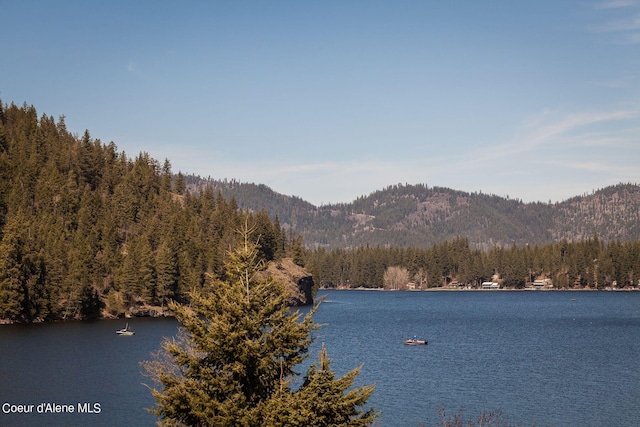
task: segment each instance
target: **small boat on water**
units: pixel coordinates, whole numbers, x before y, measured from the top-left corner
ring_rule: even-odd
[[[405,340],[404,343],[407,345],[427,345],[429,341],[425,340],[418,340],[417,337],[414,336],[414,338]]]
[[[127,322],[125,328],[120,329],[116,331],[116,334],[121,335],[130,336],[135,334],[135,332],[131,330],[128,323]]]

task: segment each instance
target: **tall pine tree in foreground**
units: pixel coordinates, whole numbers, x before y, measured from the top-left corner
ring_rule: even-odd
[[[212,279],[202,292],[193,293],[190,306],[170,303],[180,324],[178,339],[165,339],[160,352],[143,366],[158,387],[151,390],[158,405],[152,410],[159,418],[162,425],[175,426],[363,426],[370,425],[379,415],[372,409],[362,409],[375,388],[371,385],[352,389],[353,381],[360,371],[355,369],[341,378],[336,378],[330,367],[326,350],[321,350],[319,364],[311,366],[302,385],[297,389],[291,388],[291,381],[296,375],[295,366],[305,360],[312,340],[311,334],[317,327],[312,318],[317,306],[303,317],[297,311],[293,313],[287,305],[288,293],[284,284],[270,278],[257,278],[256,273],[262,269],[258,246],[249,240],[252,231],[245,226],[241,245],[229,254],[226,264],[227,279],[223,281]]]

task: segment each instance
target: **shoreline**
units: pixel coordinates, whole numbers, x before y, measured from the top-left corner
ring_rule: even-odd
[[[570,293],[587,292],[639,292],[640,288],[627,288],[619,289],[607,288],[603,289],[581,288],[551,289],[533,289],[529,288],[523,289],[508,288],[494,289],[458,289],[438,287],[423,289],[411,289],[399,290],[379,288],[370,288],[362,287],[352,288],[340,287],[332,288],[320,287],[317,291],[359,291],[364,292],[368,291],[377,292],[484,292],[490,293],[495,292],[566,292]],[[174,317],[170,310],[165,309],[162,313],[155,310],[144,310],[133,313],[131,312],[119,315],[104,315],[96,318],[86,319],[55,319],[51,320],[37,319],[30,322],[17,322],[4,319],[0,319],[0,325],[25,324],[25,325],[47,323],[70,322],[81,322],[99,320],[112,320],[142,318],[161,318]]]
[[[461,289],[447,288],[439,287],[423,289],[395,289],[373,288],[360,287],[354,288],[339,287],[331,288],[323,287],[318,290],[337,291],[370,291],[393,292],[636,292],[640,291],[640,288],[629,288],[617,289],[609,288],[601,289],[579,288],[553,289],[537,289],[529,288],[521,289],[511,288],[489,289],[469,289],[465,288]]]

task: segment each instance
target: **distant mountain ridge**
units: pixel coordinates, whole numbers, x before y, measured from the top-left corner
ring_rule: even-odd
[[[617,240],[627,241],[640,239],[640,186],[636,184],[619,184],[578,196],[556,203],[525,203],[520,200],[481,193],[469,193],[442,187],[430,187],[426,185],[392,185],[351,202],[317,207],[300,198],[282,195],[262,184],[241,183],[234,180],[205,180],[191,175],[188,179],[189,188],[195,191],[206,185],[211,185],[215,191],[220,191],[225,198],[235,198],[239,207],[255,211],[265,209],[273,218],[277,215],[281,224],[295,234],[301,234],[307,247],[346,248],[365,246],[429,247],[435,243],[459,237],[467,238],[473,247],[485,249],[495,246],[540,245],[562,240],[577,241],[596,235],[604,241]]]

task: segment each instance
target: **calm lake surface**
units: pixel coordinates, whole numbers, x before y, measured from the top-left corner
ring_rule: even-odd
[[[362,364],[358,384],[377,384],[371,402],[382,411],[381,426],[414,426],[436,424],[438,404],[453,413],[463,406],[467,415],[501,407],[507,419],[540,426],[640,426],[640,292],[418,292],[320,291],[326,298],[314,319],[321,324],[309,363],[315,361],[322,342],[333,360],[332,368],[340,375]],[[159,348],[162,338],[177,333],[177,323],[172,319],[134,319],[129,322],[137,335],[130,337],[117,336],[114,331],[124,326],[124,321],[105,321],[0,326],[0,426],[155,426],[155,418],[144,410],[154,405],[139,364]],[[74,408],[74,413],[37,413],[39,404],[60,405]],[[429,339],[428,346],[405,346],[402,340],[415,336]],[[33,405],[33,413],[4,413],[10,405]]]

